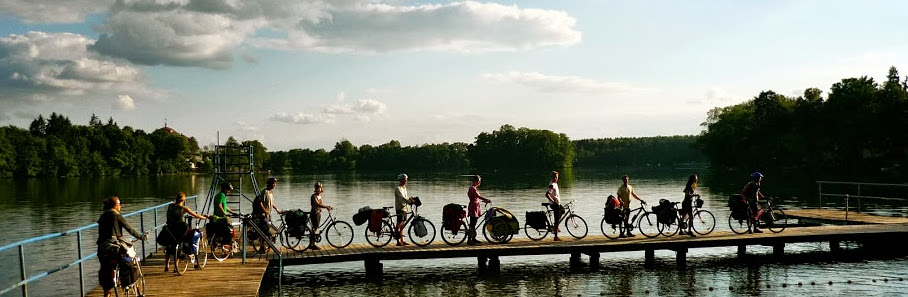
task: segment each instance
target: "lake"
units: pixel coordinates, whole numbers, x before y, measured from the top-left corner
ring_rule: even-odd
[[[707,248],[689,250],[687,268],[676,267],[672,251],[656,251],[656,267],[643,269],[643,252],[608,253],[602,255],[600,272],[570,272],[568,261],[569,255],[502,257],[500,276],[477,275],[475,258],[398,261],[384,261],[385,278],[380,281],[366,280],[362,262],[286,267],[282,288],[266,281],[260,293],[264,296],[558,296],[729,296],[750,295],[773,296],[790,295],[817,296],[842,295],[888,296],[908,294],[908,256],[876,253],[868,254],[856,245],[844,244],[846,252],[837,258],[830,257],[827,244],[798,244],[786,246],[786,255],[781,261],[771,256],[771,247],[750,246],[747,259],[737,259],[735,248]],[[0,246],[36,236],[68,230],[94,222],[101,211],[101,200],[108,195],[120,195],[125,213],[168,202],[179,191],[201,196],[200,205],[204,203],[211,180],[207,175],[161,177],[0,180]],[[659,167],[617,170],[577,169],[563,171],[560,183],[563,201],[575,200],[576,212],[588,222],[590,234],[598,234],[605,197],[617,191],[621,175],[628,174],[639,196],[653,205],[661,198],[680,202],[687,175],[698,172],[701,181],[699,190],[705,201],[704,208],[711,210],[717,218],[716,230],[727,230],[727,194],[739,191],[748,179],[746,172],[739,177],[710,173],[706,168],[667,169]],[[325,185],[324,202],[335,207],[340,218],[352,223],[351,216],[362,206],[392,206],[396,172],[343,172],[326,174],[279,176],[275,196],[277,206],[282,209],[308,208],[313,182],[320,181]],[[527,173],[497,172],[484,173],[480,192],[497,206],[510,210],[522,223],[526,211],[539,210],[549,178],[549,171]],[[448,203],[466,204],[470,177],[466,172],[407,172],[410,176],[409,193],[422,199],[421,214],[440,226],[442,206]],[[73,235],[28,248],[29,273],[51,269],[76,259],[76,244]],[[792,183],[790,178],[767,176],[763,191],[782,197],[781,205],[791,207],[809,205],[816,199],[815,186]],[[30,293],[35,296],[78,295],[78,269],[69,269],[30,285]],[[18,253],[7,251],[0,256],[0,284],[4,288],[19,280]],[[84,234],[83,248],[85,254],[93,252],[96,231]],[[356,242],[363,242],[364,226],[354,226]],[[86,272],[96,272],[98,261],[93,259],[86,264]],[[96,286],[97,278],[92,274],[86,277],[86,287]],[[259,185],[263,185],[266,175],[258,174]],[[3,296],[19,296],[19,290]],[[248,201],[243,207],[243,213],[249,210]],[[194,201],[186,204],[195,209]]]

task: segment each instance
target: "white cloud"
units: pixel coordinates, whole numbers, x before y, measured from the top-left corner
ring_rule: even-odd
[[[124,61],[103,56],[86,49],[94,40],[78,34],[66,33],[29,32],[23,35],[12,35],[0,38],[0,65],[4,65],[0,70],[0,101],[8,101],[22,102],[45,98],[50,101],[68,98],[82,98],[97,95],[107,97],[128,92],[148,92],[143,83],[143,74],[141,70]]]
[[[23,22],[30,23],[78,23],[84,21],[85,15],[104,12],[109,8],[113,1],[109,0],[68,0],[64,1],[56,0],[0,0],[0,17],[5,15],[20,18]]]
[[[522,72],[512,71],[504,73],[490,73],[481,75],[483,78],[494,82],[518,84],[535,90],[539,92],[550,93],[621,93],[647,91],[644,89],[634,87],[626,83],[616,82],[606,82],[575,76],[558,76],[548,75],[536,72]]]
[[[258,127],[250,124],[244,121],[236,121],[234,125],[238,126],[241,131],[248,132],[254,132],[262,130]]]
[[[423,50],[465,52],[514,51],[549,46],[570,46],[581,42],[581,33],[575,29],[576,20],[565,12],[539,9],[524,9],[492,3],[482,3],[471,1],[442,4],[429,4],[413,6],[398,6],[357,1],[349,1],[348,5],[334,5],[327,7],[317,17],[301,20],[296,28],[287,31],[287,38],[254,38],[250,43],[259,47],[327,52],[353,52],[364,53]]]
[[[732,102],[733,96],[724,89],[720,87],[714,86],[708,89],[704,97],[697,99],[689,100],[688,103],[693,104],[700,104],[715,105],[728,104]]]
[[[355,113],[360,114],[382,114],[388,109],[386,104],[374,99],[362,99],[352,104],[346,103],[332,104],[325,107],[324,112],[331,114],[351,114]]]
[[[115,100],[113,105],[114,109],[119,110],[131,111],[136,109],[134,101],[129,95],[119,95],[117,100]]]
[[[293,113],[280,112],[271,116],[269,119],[275,121],[287,123],[299,124],[303,125],[316,124],[330,124],[334,123],[335,119],[335,115],[331,114],[309,114],[301,112]]]

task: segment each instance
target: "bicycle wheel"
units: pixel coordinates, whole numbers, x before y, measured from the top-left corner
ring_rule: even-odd
[[[511,233],[511,229],[508,225],[507,221],[500,217],[495,217],[485,222],[482,227],[483,236],[489,243],[493,243],[497,244],[502,243],[509,241]]]
[[[577,239],[581,239],[585,237],[588,233],[588,226],[583,218],[574,214],[570,214],[564,221],[565,226],[567,230],[570,235]]]
[[[787,215],[780,209],[772,209],[771,213],[768,214],[764,214],[762,218],[765,222],[769,230],[774,233],[778,233],[784,231],[787,226],[788,222]]]
[[[604,236],[610,239],[616,239],[620,237],[623,233],[623,222],[616,224],[610,224],[606,222],[605,218],[603,218],[600,224],[600,228]]]
[[[524,228],[525,233],[527,237],[535,241],[541,240],[547,236],[550,232],[548,227],[550,224],[546,221],[546,226],[540,229],[537,229],[530,225],[525,223]]]
[[[657,218],[657,214],[652,212],[647,212],[642,215],[637,223],[638,224],[638,228],[641,234],[648,238],[652,238],[656,237],[661,234],[660,224],[658,222]]]
[[[750,228],[750,224],[749,220],[745,219],[741,220],[733,218],[733,215],[729,215],[728,220],[728,224],[732,232],[739,234],[744,234],[748,232]]]
[[[218,262],[223,261],[231,255],[233,251],[233,247],[229,244],[222,244],[227,239],[221,235],[216,234],[210,238],[209,247],[212,255]]]
[[[711,233],[715,228],[716,223],[714,215],[710,212],[706,210],[698,210],[693,216],[691,224],[694,232],[701,235],[706,235]]]
[[[322,230],[329,244],[336,248],[345,248],[352,242],[354,234],[352,228],[350,224],[344,221],[336,221]]]
[[[178,275],[184,275],[191,261],[188,254],[185,253],[186,243],[179,243],[177,245],[174,257],[174,267],[176,270]]]
[[[396,231],[386,220],[382,224],[381,228],[378,232],[374,232],[370,231],[368,227],[365,230],[365,236],[368,243],[375,247],[382,247],[386,245],[390,242]]]
[[[436,235],[436,230],[434,224],[430,221],[421,217],[417,217],[410,225],[408,232],[409,237],[411,242],[412,242],[418,246],[424,247],[432,243]],[[421,236],[417,234],[416,230],[417,224],[422,224],[425,229],[425,234]]]
[[[300,248],[300,244],[305,236],[304,234],[307,234],[311,232],[308,227],[303,227],[304,229],[297,234],[291,235],[286,229],[281,233],[282,241],[282,245],[287,248],[296,251],[300,252],[305,250],[308,246],[307,245]]]
[[[204,236],[199,240],[199,244],[197,252],[195,256],[195,264],[197,269],[202,269],[206,266],[208,258],[208,251],[209,249],[205,238]]]
[[[446,243],[452,246],[456,246],[464,242],[468,236],[469,233],[468,228],[465,222],[461,221],[459,228],[456,232],[452,230],[446,230],[443,225],[440,231],[442,240]]]
[[[659,225],[658,230],[659,228],[660,234],[661,234],[667,237],[670,237],[675,235],[679,232],[680,228],[680,217],[676,216],[673,222],[667,224],[656,221]]]

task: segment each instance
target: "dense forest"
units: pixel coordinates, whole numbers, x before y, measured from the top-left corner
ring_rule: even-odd
[[[713,109],[709,113],[698,142],[714,167],[749,171],[758,170],[764,171],[799,170],[815,178],[842,178],[850,180],[882,180],[903,181],[903,164],[908,164],[908,91],[908,77],[902,82],[896,68],[891,67],[885,81],[881,84],[868,77],[848,78],[833,84],[825,99],[820,89],[808,88],[801,97],[793,98],[767,90],[745,103]]]
[[[166,127],[158,129],[150,133],[127,126],[120,128],[111,118],[104,124],[96,115],[92,116],[87,126],[75,125],[65,116],[53,113],[46,120],[42,115],[32,121],[28,129],[11,126],[0,127],[0,177],[32,177],[41,176],[60,177],[126,175],[141,175],[186,172],[190,172],[192,164],[200,159],[200,150],[195,138],[184,136]]]
[[[598,139],[588,139],[575,141],[577,158],[576,166],[583,167],[638,166],[675,165],[685,163],[706,163],[706,159],[697,146],[697,136],[688,135],[684,136],[665,136],[630,138]]]

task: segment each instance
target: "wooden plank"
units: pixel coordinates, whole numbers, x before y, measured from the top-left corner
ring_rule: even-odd
[[[844,222],[846,218],[846,213],[844,210],[828,209],[784,209],[787,216],[791,218],[800,218],[821,220],[830,221],[839,221]],[[847,215],[848,221],[857,223],[874,224],[897,224],[908,223],[908,217],[890,217],[852,211],[849,211]]]
[[[163,272],[163,256],[154,256],[147,259],[142,268],[146,281],[146,296],[152,297],[157,296],[190,296],[197,297],[220,296],[257,296],[260,285],[268,263],[267,261],[249,261],[244,265],[238,257],[219,262],[209,257],[207,265],[201,270],[194,270],[191,266],[184,275],[180,276],[173,272]],[[103,289],[97,287],[86,296],[103,296]]]

